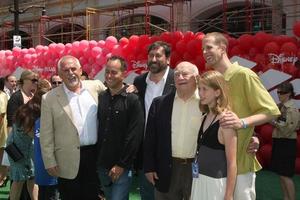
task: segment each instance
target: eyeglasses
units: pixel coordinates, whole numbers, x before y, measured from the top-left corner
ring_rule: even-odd
[[[280,95],[284,95],[289,93],[290,92],[278,91],[277,90],[277,94]]]
[[[38,83],[38,79],[30,79],[32,83]]]
[[[175,77],[178,78],[181,76],[184,78],[188,78],[192,75],[190,73],[186,72],[179,71],[175,71],[174,74]]]
[[[62,84],[62,81],[52,81],[53,86],[54,85],[58,85]]]

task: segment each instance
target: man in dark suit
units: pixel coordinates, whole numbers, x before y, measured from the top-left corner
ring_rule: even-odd
[[[158,96],[164,95],[170,92],[175,89],[174,84],[174,73],[170,66],[170,58],[171,50],[169,44],[161,41],[157,41],[149,46],[148,51],[148,63],[149,72],[143,74],[135,78],[133,85],[137,88],[139,98],[144,109],[144,114],[146,121],[147,119],[148,112],[153,99]],[[137,169],[139,174],[140,190],[142,200],[154,200],[154,189],[153,185],[149,183],[144,174],[143,169],[143,144],[141,144],[140,149],[138,153],[135,165]]]
[[[199,97],[197,89],[196,77],[198,74],[198,70],[196,66],[188,62],[180,62],[175,69],[174,75],[176,90],[166,95],[155,98],[153,101],[149,111],[144,143],[144,170],[147,178],[155,187],[155,200],[162,200],[168,199],[177,200],[186,200],[190,199],[192,180],[192,173],[191,164],[196,152],[198,133],[200,126],[202,113],[199,108]]]

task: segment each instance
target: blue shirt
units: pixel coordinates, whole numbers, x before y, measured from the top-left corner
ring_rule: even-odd
[[[40,119],[37,119],[35,123],[34,130],[34,157],[35,177],[35,182],[37,185],[41,185],[45,186],[50,185],[56,185],[57,183],[57,178],[49,175],[46,170],[44,164],[42,157],[40,143]]]

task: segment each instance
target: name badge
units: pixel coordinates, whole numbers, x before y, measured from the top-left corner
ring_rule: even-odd
[[[199,176],[199,167],[197,162],[193,162],[192,165],[192,177],[194,178],[198,178]]]

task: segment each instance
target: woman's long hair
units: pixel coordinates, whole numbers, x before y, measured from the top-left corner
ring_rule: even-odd
[[[40,117],[41,107],[41,103],[42,95],[49,91],[51,88],[51,84],[45,79],[40,79],[38,83],[38,87],[37,91],[32,99],[26,104],[25,104],[18,108],[15,115],[15,123],[16,123],[18,127],[22,127],[25,133],[28,133],[33,130],[34,124],[36,120]]]
[[[213,113],[218,114],[222,113],[223,111],[230,110],[230,103],[228,93],[228,86],[222,74],[216,71],[208,71],[199,76],[198,81],[198,85],[202,84],[207,86],[213,89],[214,90],[219,90],[220,94],[217,99],[216,104],[216,105],[212,110]],[[208,105],[203,105],[199,102],[200,110],[204,113],[208,113],[209,109]]]

